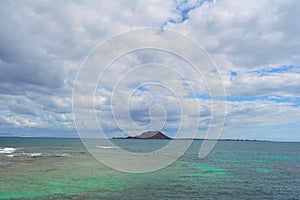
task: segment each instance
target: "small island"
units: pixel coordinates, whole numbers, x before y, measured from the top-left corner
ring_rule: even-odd
[[[133,136],[129,136],[125,138],[119,138],[121,137],[115,138],[115,137],[112,139],[159,139],[159,140],[163,139],[168,140],[172,139],[161,132],[159,131],[146,131],[148,132],[143,132],[141,135],[132,137]]]
[[[111,139],[145,139],[164,140],[196,140],[205,141],[203,140],[212,141],[217,141],[234,142],[266,142],[268,141],[266,140],[246,139],[224,139],[218,138],[220,139],[199,138],[171,138],[167,136],[160,131],[156,130],[157,131],[147,131],[137,136],[118,137],[114,137]],[[273,141],[269,141],[267,142],[272,142]]]

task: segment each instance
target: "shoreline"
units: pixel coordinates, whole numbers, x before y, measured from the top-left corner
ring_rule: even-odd
[[[108,139],[112,140],[122,140],[120,139],[127,140],[187,140],[204,141],[202,140],[211,141],[226,141],[231,142],[229,141],[244,142],[276,142],[295,143],[300,143],[300,141],[283,141],[269,140],[251,139],[230,139],[232,138],[224,139],[214,139],[196,138],[195,139],[189,138],[180,138],[162,139],[149,139],[135,138],[117,137],[108,138]],[[80,139],[78,140],[82,139],[82,138],[76,137],[47,137],[29,136],[1,136],[0,134],[0,138],[13,138],[36,139]],[[83,138],[84,139],[101,139],[99,138]],[[107,138],[100,138],[103,139],[107,139]]]

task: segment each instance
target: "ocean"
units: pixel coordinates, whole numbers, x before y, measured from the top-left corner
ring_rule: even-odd
[[[35,138],[5,138],[0,138],[0,199],[300,199],[300,143],[294,142],[232,141],[219,141],[211,153],[203,159],[198,159],[198,152],[202,142],[196,139],[185,154],[172,164],[160,170],[154,172],[135,174],[116,171],[105,166],[88,153],[79,139]],[[127,140],[119,139],[112,141],[130,151],[150,152],[168,143],[168,141],[160,140]]]

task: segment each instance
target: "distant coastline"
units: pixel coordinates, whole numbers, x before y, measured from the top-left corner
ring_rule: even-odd
[[[143,133],[137,136],[118,137],[114,137],[111,139],[131,139],[148,140],[150,139],[155,140],[200,140],[219,141],[250,141],[269,142],[268,140],[264,140],[248,139],[214,139],[196,138],[172,138],[167,136],[161,132],[159,131],[146,131],[148,132],[143,132]]]
[[[298,141],[275,141],[267,140],[251,139],[213,139],[197,138],[172,138],[167,140],[194,140],[201,141],[205,140],[212,141],[241,141],[245,142],[249,141],[256,142],[300,142]],[[138,138],[124,137],[112,137],[111,139],[115,140],[120,139],[130,140],[131,139],[136,139]],[[153,140],[155,139],[139,138],[139,140]],[[165,139],[160,139],[163,140]]]
[[[296,141],[286,140],[288,141],[280,140],[272,140],[254,139],[242,139],[236,138],[238,139],[229,138],[215,139],[197,138],[171,138],[171,140],[197,140],[202,141],[202,140],[221,141],[236,141],[247,142],[245,141],[254,142],[285,142],[296,143],[300,143],[300,141]],[[22,138],[26,139],[26,138],[30,139],[30,138],[34,139],[35,138],[54,139],[81,139],[78,137],[58,137],[48,136],[50,137],[44,136],[26,136],[10,135],[6,135],[8,134],[2,135],[0,133],[0,138]],[[112,137],[108,139],[125,139],[128,140],[128,138],[126,137]],[[139,139],[142,140],[148,140],[146,139]],[[100,138],[103,139],[107,139],[108,138]],[[95,139],[100,139],[98,138],[94,138]],[[89,138],[85,138],[85,139],[89,139]],[[94,139],[92,138],[90,138],[90,139]]]

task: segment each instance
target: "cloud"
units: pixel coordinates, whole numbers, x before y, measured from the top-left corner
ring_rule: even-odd
[[[170,23],[175,24],[179,24],[184,22],[189,19],[189,13],[195,9],[196,9],[206,2],[213,2],[210,0],[204,0],[190,1],[178,0],[180,1],[176,1],[176,6],[174,10],[173,11],[173,15],[176,15],[174,16],[170,16],[160,27],[160,33],[163,32],[164,28],[165,27]]]
[[[234,72],[237,74],[234,76],[227,74],[229,73],[223,75],[228,95],[231,96],[248,97],[255,96],[253,97],[262,96],[267,96],[276,95],[284,97],[290,97],[294,98],[299,96],[300,91],[298,86],[300,85],[300,76],[299,71],[299,67],[293,67],[291,71],[287,70],[287,67],[283,67],[279,68],[265,69],[263,68],[259,71]]]
[[[0,8],[0,132],[9,132],[13,135],[32,134],[36,136],[40,134],[58,136],[71,135],[75,128],[72,117],[72,89],[78,68],[83,60],[96,45],[106,39],[121,32],[143,27],[161,27],[160,37],[165,35],[163,30],[172,29],[190,37],[203,46],[216,64],[223,81],[228,96],[227,115],[223,137],[265,138],[269,139],[298,140],[299,120],[299,90],[300,42],[298,21],[300,10],[299,1],[275,1],[265,0],[258,2],[248,2],[238,3],[232,0],[212,1],[124,1],[107,1],[100,3],[91,1],[83,2],[70,1],[40,2],[29,1],[23,2],[3,1]],[[183,103],[184,115],[179,112],[177,103],[166,90],[140,85],[146,80],[141,72],[127,76],[120,87],[120,102],[117,106],[121,107],[136,87],[140,86],[130,101],[131,117],[136,123],[145,125],[150,121],[149,108],[156,103],[163,105],[168,114],[167,123],[165,129],[172,134],[178,129],[178,122],[182,118],[193,123],[200,115],[199,130],[200,138],[211,122],[211,113],[209,91],[205,83],[208,73],[201,77],[197,76],[189,65],[176,56],[163,52],[149,50],[127,55],[116,61],[107,72],[106,76],[97,90],[96,109],[105,130],[112,135],[122,134],[113,119],[110,105],[111,93],[121,76],[138,65],[153,62],[173,66],[182,77],[168,71],[150,70],[143,74],[155,81],[164,80],[175,88]],[[161,111],[158,107],[152,111],[153,120],[159,122],[161,118]],[[132,124],[120,117],[126,129],[132,130]],[[191,102],[197,102],[201,111],[196,114]],[[170,46],[179,46],[187,52],[190,50],[183,44],[173,43]],[[82,96],[81,102],[91,102],[93,97]],[[195,90],[195,95],[188,89],[191,85]],[[222,114],[220,110],[214,115],[221,118]],[[184,124],[187,131],[191,124]],[[86,110],[91,109],[90,105],[86,105]],[[215,89],[218,85],[210,85]],[[130,44],[135,41],[126,41]]]
[[[234,1],[226,0],[228,1],[218,1],[213,3],[205,4],[189,13],[189,19],[187,23],[179,24],[169,24],[168,27],[176,29],[193,37],[206,48],[215,60],[225,57],[230,66],[219,66],[223,68],[257,68],[268,65],[285,65],[299,63],[299,44],[300,40],[297,34],[300,31],[297,25],[298,12],[300,7],[298,1],[289,1],[285,2],[264,0],[259,3],[250,2],[240,3],[234,3]],[[227,63],[225,62],[217,61],[222,65]]]
[[[300,109],[299,106],[295,107],[292,103],[288,102],[277,102],[270,100],[256,100],[254,101],[242,101],[228,102],[227,111],[226,123],[224,129],[222,137],[229,138],[241,138],[239,137],[255,139],[280,140],[299,140],[299,134],[298,134],[300,118],[299,113]]]

